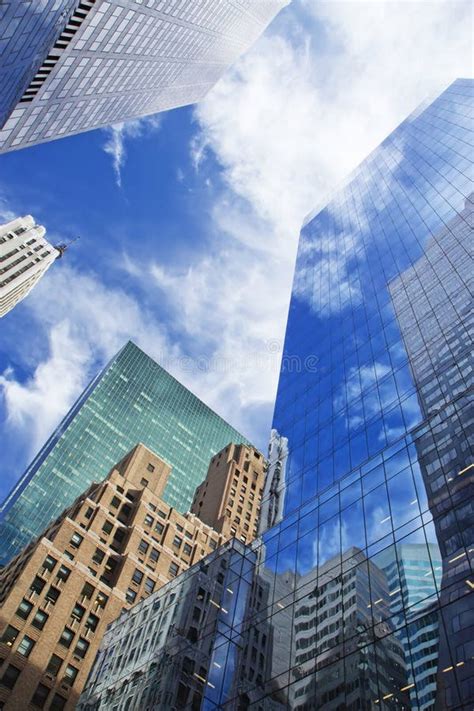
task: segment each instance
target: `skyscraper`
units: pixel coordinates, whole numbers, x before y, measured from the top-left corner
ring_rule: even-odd
[[[245,438],[135,345],[129,341],[89,385],[32,462],[3,504],[0,513],[1,562],[5,563],[21,550],[70,504],[91,482],[103,479],[114,463],[120,459],[139,441],[154,451],[173,468],[165,490],[164,500],[184,513],[189,507],[196,487],[205,477],[211,457],[230,442],[246,442]]]
[[[25,298],[55,260],[63,255],[64,247],[53,247],[45,238],[46,231],[44,227],[36,224],[32,216],[24,216],[16,219],[0,226],[0,317],[4,316],[20,301]]]
[[[282,518],[250,546],[257,560],[253,571],[236,572],[240,579],[253,582],[237,607],[246,606],[246,614],[221,632],[230,657],[211,658],[200,670],[204,708],[319,711],[469,709],[474,707],[473,443],[472,394],[470,279],[474,275],[472,201],[474,80],[458,80],[407,118],[351,175],[326,207],[308,219],[301,233],[273,426],[287,441]],[[320,369],[285,369],[284,362],[305,361],[309,354]]]
[[[10,2],[0,17],[0,106],[0,152],[7,151],[193,103],[203,98],[224,72],[253,43],[288,0],[147,0],[60,0],[56,2],[49,0],[32,9],[30,3]]]

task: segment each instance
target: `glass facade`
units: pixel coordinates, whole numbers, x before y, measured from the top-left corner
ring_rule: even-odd
[[[193,103],[203,98],[224,72],[258,37],[288,0],[178,0],[114,0],[96,2],[92,0],[44,0],[40,4],[10,0],[0,6],[0,90],[3,73],[9,87],[3,99],[0,91],[0,152],[35,144],[126,120]],[[21,58],[33,55],[34,61],[26,62]],[[13,50],[21,46],[21,56]],[[2,55],[2,40],[6,46]]]
[[[229,588],[239,596],[239,615],[234,626],[231,610],[220,611],[228,626],[206,647],[200,639],[188,643],[201,660],[198,677],[187,674],[183,649],[171,653],[177,680],[194,688],[200,683],[201,698],[194,706],[190,696],[180,709],[340,711],[362,709],[472,709],[474,705],[473,451],[472,374],[473,187],[473,80],[457,80],[438,97],[409,116],[353,173],[325,208],[309,219],[302,229],[273,425],[285,460],[275,473],[277,496],[278,521],[247,550],[256,563],[243,569]],[[108,700],[109,686],[104,678],[99,694],[88,688],[84,709],[167,709],[175,697],[157,691],[152,704],[146,696]],[[113,685],[128,684],[148,669],[139,658]]]
[[[239,443],[248,441],[135,345],[130,341],[87,388],[30,465],[21,479],[2,505],[0,523],[1,561],[6,562],[43,531],[46,526],[68,506],[94,481],[101,481],[116,463],[140,441],[173,467],[164,494],[164,500],[184,513],[189,507],[196,487],[205,478],[211,457],[231,442]]]

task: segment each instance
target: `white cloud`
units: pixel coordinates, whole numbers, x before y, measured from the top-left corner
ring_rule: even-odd
[[[122,188],[122,170],[126,157],[126,148],[125,144],[127,140],[142,136],[148,131],[155,131],[161,126],[161,120],[160,116],[156,115],[115,124],[103,130],[107,135],[107,139],[103,146],[103,150],[112,157],[113,165],[117,187]]]

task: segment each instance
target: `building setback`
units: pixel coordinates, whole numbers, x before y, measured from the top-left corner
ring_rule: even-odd
[[[25,298],[57,258],[62,256],[65,247],[53,247],[45,238],[46,231],[43,226],[35,224],[33,217],[29,216],[20,217],[0,226],[0,317],[5,316],[18,303]]]
[[[35,538],[94,481],[104,478],[113,467],[139,440],[171,465],[172,469],[163,497],[168,503],[182,512],[188,511],[196,487],[205,477],[211,457],[231,442],[246,442],[245,438],[135,345],[129,341],[89,385],[29,466],[0,508],[0,562],[4,564]]]
[[[46,0],[35,8],[31,3],[8,3],[0,19],[0,153],[193,103],[202,99],[230,65],[249,48],[288,0],[152,0],[145,3],[132,0]]]
[[[261,501],[266,473],[266,462],[261,453],[252,446],[231,444],[212,458],[205,481],[197,487],[190,511],[221,533],[226,538],[236,537],[244,543],[248,543],[256,537],[257,533]]]
[[[73,709],[90,670],[101,639],[109,623],[133,603],[144,599],[221,545],[227,539],[193,514],[180,514],[161,499],[171,467],[140,443],[113,468],[104,482],[94,484],[34,542],[0,572],[0,704],[5,711],[30,708]]]

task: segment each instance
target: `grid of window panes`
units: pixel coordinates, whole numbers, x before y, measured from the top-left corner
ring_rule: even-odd
[[[467,402],[472,385],[472,367],[467,357],[472,347],[470,285],[473,273],[473,80],[458,80],[430,104],[421,108],[400,125],[351,176],[332,202],[303,227],[290,311],[284,355],[273,426],[288,439],[289,450],[283,519],[250,547],[258,562],[239,571],[237,580],[252,583],[238,592],[238,609],[246,612],[235,621],[222,602],[218,633],[204,628],[196,639],[186,637],[170,656],[175,688],[161,698],[159,683],[154,689],[156,704],[175,705],[178,687],[199,688],[202,697],[195,707],[189,694],[178,708],[326,711],[366,709],[465,709],[474,707],[473,523],[473,413]],[[118,680],[130,697],[115,698],[113,708],[122,711],[128,703],[147,701],[134,696],[132,685],[140,666],[130,666]],[[190,668],[188,659],[200,659],[200,668]],[[153,673],[142,682],[153,684]]]
[[[244,437],[177,381],[130,341],[87,389],[32,463],[3,505],[0,528],[2,560],[7,561],[37,535],[93,482],[102,480],[114,465],[140,441],[173,467],[164,494],[165,500],[180,511],[186,511],[192,500],[196,486],[204,480],[212,456],[231,442],[248,442]]]
[[[0,150],[35,144],[50,139],[196,102],[203,97],[233,61],[247,49],[286,2],[282,0],[206,0],[202,2],[167,0],[125,0],[94,3],[87,0],[75,8],[72,17],[65,13],[63,30],[26,90],[0,133]]]

